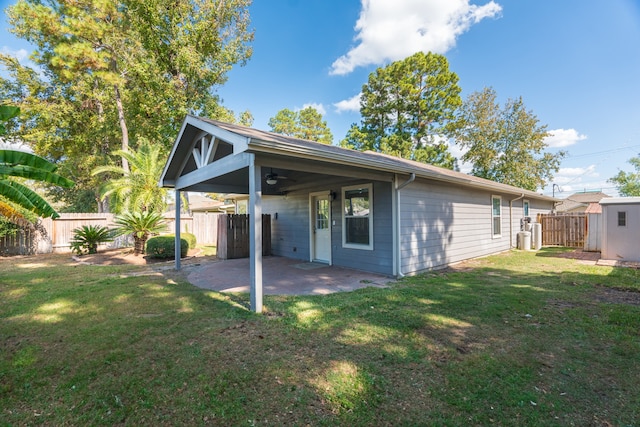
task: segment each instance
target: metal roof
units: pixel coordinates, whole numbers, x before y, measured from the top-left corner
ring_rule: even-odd
[[[608,198],[600,200],[600,204],[602,205],[625,204],[640,204],[640,197],[616,197],[618,198],[610,197],[612,198]]]

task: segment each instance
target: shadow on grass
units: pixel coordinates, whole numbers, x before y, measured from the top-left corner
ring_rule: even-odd
[[[0,413],[10,423],[83,424],[208,424],[417,425],[508,424],[517,420],[518,425],[631,424],[638,415],[640,369],[635,361],[640,347],[637,334],[640,311],[633,306],[605,303],[596,298],[601,286],[633,287],[639,280],[638,271],[578,265],[575,261],[530,253],[511,253],[456,268],[408,278],[387,289],[366,288],[355,292],[322,296],[265,296],[266,317],[247,312],[248,294],[223,294],[195,288],[173,274],[120,278],[120,268],[47,264],[32,268],[4,268],[0,271],[2,352],[0,356]]]

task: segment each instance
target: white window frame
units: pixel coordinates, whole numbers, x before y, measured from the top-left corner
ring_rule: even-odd
[[[526,217],[530,217],[530,204],[529,200],[525,199],[523,201],[523,216]]]
[[[625,211],[617,211],[617,226],[620,227],[626,227],[627,225],[627,217],[628,219],[627,212]],[[620,224],[621,220],[620,222],[621,217],[620,214],[624,214],[622,218],[624,218],[624,224],[622,225]]]
[[[372,183],[367,183],[369,184],[354,185],[341,188],[342,202],[341,207],[342,229],[342,247],[346,248],[366,250],[373,250],[373,221],[374,217],[373,200],[373,187]],[[367,217],[368,218],[369,244],[367,245],[363,244],[349,243],[346,241],[347,237],[347,229],[346,224],[347,216],[345,213],[345,206],[346,200],[345,193],[350,190],[360,189],[362,188],[366,188],[368,192],[369,204],[369,213]]]
[[[490,207],[491,213],[491,224],[492,238],[498,238],[502,237],[502,196],[496,195],[491,195],[491,203]],[[494,200],[499,200],[499,205],[500,211],[498,215],[494,215]],[[499,233],[496,233],[495,226],[495,218],[499,218],[500,229]]]

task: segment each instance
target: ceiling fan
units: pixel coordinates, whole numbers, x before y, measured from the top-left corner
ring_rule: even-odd
[[[265,180],[268,185],[276,185],[279,179],[288,179],[288,177],[280,175],[276,173],[274,173],[272,168],[270,168],[270,172],[265,175]]]

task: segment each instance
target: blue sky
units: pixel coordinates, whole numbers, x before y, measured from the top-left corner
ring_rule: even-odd
[[[554,135],[549,139],[550,151],[564,149],[569,153],[554,181],[563,191],[555,196],[565,197],[575,191],[602,189],[605,193],[616,195],[615,189],[606,181],[620,170],[632,171],[627,159],[640,153],[640,2],[634,0],[494,0],[256,0],[250,8],[252,26],[255,31],[254,52],[246,66],[233,69],[226,85],[218,91],[226,106],[237,112],[248,110],[255,116],[254,127],[268,130],[268,120],[282,108],[299,109],[312,104],[324,115],[337,143],[343,138],[351,124],[360,120],[357,97],[369,74],[377,68],[421,50],[445,54],[452,70],[458,74],[464,97],[487,86],[495,88],[501,102],[522,96],[525,104]],[[24,56],[28,46],[12,37],[7,31],[3,14],[0,50]],[[0,1],[3,9],[14,1]],[[542,191],[551,196],[550,185]]]

